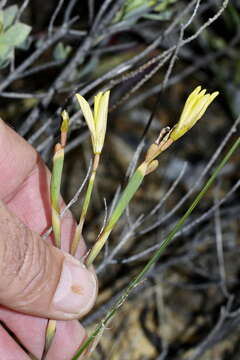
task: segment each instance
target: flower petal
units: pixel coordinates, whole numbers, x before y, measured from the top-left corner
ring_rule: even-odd
[[[94,116],[95,128],[96,126],[96,122],[99,106],[100,102],[103,95],[102,91],[101,93],[100,91],[94,98]]]
[[[185,134],[189,129],[193,127],[198,120],[202,117],[208,107],[211,103],[216,97],[220,92],[215,92],[211,94],[206,94],[206,89],[201,90],[201,86],[197,86],[194,90],[188,97],[185,104],[179,120],[177,124],[174,127],[170,134],[170,138],[176,140]]]
[[[97,105],[97,110],[98,108],[97,114],[97,118],[95,119],[96,131],[96,145],[95,149],[97,153],[101,153],[104,142],[107,124],[108,107],[110,92],[109,90],[102,95],[98,104]]]
[[[92,112],[90,107],[88,103],[85,99],[85,98],[80,95],[81,94],[76,94],[76,96],[83,114],[84,117],[86,121],[92,136],[95,137],[95,132],[96,134],[94,120]]]

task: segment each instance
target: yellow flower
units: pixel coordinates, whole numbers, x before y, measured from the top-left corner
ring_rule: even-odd
[[[77,99],[81,108],[83,115],[87,123],[91,136],[94,154],[100,154],[102,150],[104,143],[105,136],[107,123],[108,107],[110,91],[104,92],[106,93],[101,92],[97,94],[94,98],[94,111],[93,113],[87,101],[80,94],[76,94]]]
[[[194,126],[197,121],[203,116],[206,110],[213,100],[218,96],[219,92],[215,92],[211,94],[206,94],[206,89],[201,90],[201,86],[197,86],[187,99],[184,107],[179,121],[174,127],[170,134],[170,138],[175,141],[186,133],[190,129]]]

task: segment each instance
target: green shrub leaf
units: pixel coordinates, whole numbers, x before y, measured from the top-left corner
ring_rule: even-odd
[[[3,23],[4,29],[7,29],[12,25],[18,11],[18,7],[17,5],[13,5],[6,8],[6,9],[2,11],[3,15]]]
[[[25,24],[19,22],[13,25],[5,32],[1,34],[0,35],[0,46],[3,44],[8,46],[10,48],[18,47],[21,43],[23,43],[29,34],[31,30],[31,27]]]

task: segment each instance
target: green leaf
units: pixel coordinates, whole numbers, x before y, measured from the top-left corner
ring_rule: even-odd
[[[62,42],[59,42],[56,46],[53,51],[53,55],[54,59],[58,61],[62,61],[66,60],[68,56],[71,51],[71,47],[70,46],[66,46],[66,48]]]
[[[140,186],[144,178],[146,171],[145,167],[143,172],[139,167],[131,178],[127,186],[123,192],[117,205],[114,211],[113,212],[111,217],[106,227],[106,229],[112,229],[113,227],[119,219],[124,211],[128,205],[128,204]]]
[[[25,50],[25,51],[29,49],[32,43],[32,39],[31,37],[27,37],[19,46],[18,44],[18,49]]]
[[[51,180],[50,185],[50,192],[52,212],[52,223],[53,231],[54,235],[55,245],[60,248],[61,246],[61,234],[60,211],[59,201],[60,197],[60,191],[62,174],[64,161],[64,150],[61,146],[60,144],[57,144],[55,148],[55,153],[53,157],[53,164]]]
[[[8,66],[10,59],[11,58],[6,58],[4,59],[0,58],[0,69],[2,69]]]
[[[5,44],[0,42],[0,57],[1,61],[5,61],[7,59],[11,58],[13,53],[12,52],[12,47],[11,47],[7,44]]]
[[[13,5],[8,7],[2,11],[3,13],[3,21],[4,29],[6,29],[11,26],[15,18],[18,11],[18,7],[17,5]]]
[[[63,167],[64,161],[64,151],[61,147],[54,155],[53,160],[53,166],[51,180],[50,188],[51,198],[51,203],[52,207],[58,211],[59,211],[59,204],[60,190],[62,174]]]
[[[114,19],[113,23],[117,23],[123,20],[124,20],[128,17],[133,15],[135,11],[136,12],[137,12],[141,9],[148,8],[149,6],[149,0],[148,1],[144,0],[127,0],[123,5],[121,9],[119,10]]]
[[[156,6],[154,10],[158,12],[168,9],[168,5],[170,8],[170,5],[175,3],[178,0],[166,0],[160,3],[160,4]]]
[[[126,19],[134,17],[136,16],[135,22],[139,17],[140,19],[142,15],[146,10],[146,14],[149,10],[149,6],[145,4],[137,8],[133,9],[132,10],[127,12],[124,17],[124,20],[128,20]]]
[[[142,163],[137,169],[131,178],[120,198],[118,203],[115,208],[106,226],[95,243],[90,252],[86,262],[87,266],[91,265],[105,244],[113,228],[121,216],[128,205],[130,201],[139,188],[145,176],[147,171],[148,165],[147,163]]]
[[[71,360],[79,360],[81,355],[85,352],[94,341],[100,332],[102,332],[107,326],[109,322],[114,316],[118,310],[123,304],[133,289],[140,284],[148,272],[159,259],[162,254],[166,248],[173,239],[175,235],[182,227],[190,215],[198,204],[200,202],[223,168],[240,145],[240,137],[238,137],[232,146],[223,159],[217,167],[202,189],[198,194],[188,209],[185,213],[175,225],[168,235],[161,243],[156,251],[143,268],[131,282],[127,286],[124,291],[123,295],[119,296],[119,297],[111,308],[106,315],[96,327],[95,331],[90,335],[80,347],[72,358]]]
[[[47,327],[46,329],[45,340],[44,353],[43,351],[42,359],[45,359],[45,357],[51,345],[55,335],[56,331],[56,327],[57,323],[56,320],[52,320],[50,319],[49,318]]]
[[[147,14],[143,16],[143,18],[153,20],[161,21],[165,21],[170,19],[172,15],[172,11],[168,10],[170,11],[165,11],[157,14],[155,13]]]
[[[0,45],[4,44],[9,46],[11,48],[17,47],[22,43],[24,42],[31,30],[31,27],[25,24],[19,22],[10,27],[7,31],[1,34],[0,35]]]
[[[4,11],[0,10],[0,33],[2,33],[4,28],[4,21],[3,12]]]

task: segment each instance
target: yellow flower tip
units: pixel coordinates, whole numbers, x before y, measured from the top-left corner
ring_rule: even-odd
[[[86,121],[90,132],[91,134],[91,136],[95,136],[95,128],[93,115],[90,107],[87,101],[86,101],[84,97],[79,94],[76,94],[76,97],[80,106],[81,110]]]
[[[170,138],[175,141],[182,136],[195,125],[195,124],[204,114],[208,107],[217,96],[218,96],[219,92],[217,91],[211,94],[208,94],[206,89],[201,90],[201,86],[197,86],[194,90],[188,97],[186,101],[179,121],[174,127],[170,134]]]
[[[93,150],[95,154],[100,154],[103,148],[106,130],[108,110],[108,105],[109,101],[110,91],[106,91],[106,93],[100,92],[94,97],[94,110],[93,113],[87,101],[80,94],[76,94],[77,99],[91,134]]]
[[[106,131],[107,123],[108,109],[108,105],[109,101],[110,91],[106,91],[105,93],[101,92],[96,95],[94,99],[94,120],[96,132],[96,136],[95,141],[93,145],[95,155],[96,154],[100,154],[102,150],[104,143]]]
[[[61,114],[63,122],[62,120],[61,131],[62,132],[68,132],[69,124],[69,116],[67,111],[65,110],[63,110]]]
[[[99,104],[101,100],[103,94],[104,93],[100,92],[94,97],[94,120],[96,120],[99,107]]]

